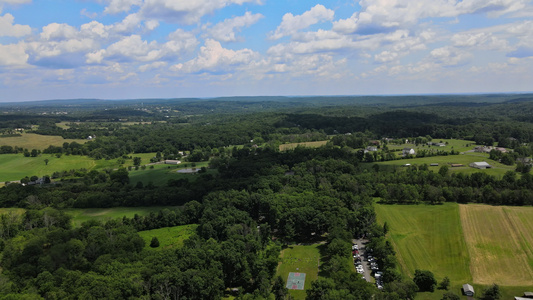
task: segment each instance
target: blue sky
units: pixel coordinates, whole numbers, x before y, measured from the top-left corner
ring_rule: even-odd
[[[273,0],[0,0],[0,101],[13,101],[79,98],[112,99],[202,97],[255,95],[340,95],[519,92],[533,91],[533,2],[529,0],[369,0],[352,1]]]

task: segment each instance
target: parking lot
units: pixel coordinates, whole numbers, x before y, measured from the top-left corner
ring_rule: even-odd
[[[375,282],[378,287],[382,286],[381,279],[380,280],[381,273],[378,268],[376,263],[369,250],[366,246],[367,240],[361,239],[352,239],[352,254],[354,261],[354,266],[359,274],[363,275],[364,279],[369,282]],[[372,276],[373,272],[372,268],[374,268],[374,275],[376,279],[374,281]]]

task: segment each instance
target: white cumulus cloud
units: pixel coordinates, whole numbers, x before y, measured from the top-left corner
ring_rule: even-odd
[[[182,64],[178,64],[171,67],[172,70],[186,73],[209,72],[217,72],[222,71],[225,73],[230,73],[230,71],[240,66],[247,65],[255,59],[259,58],[260,55],[249,49],[234,50],[223,48],[219,42],[211,39],[207,39],[204,46],[201,47],[197,57]]]
[[[253,14],[249,12],[246,12],[245,15],[236,17],[229,19],[224,20],[224,21],[217,24],[207,30],[207,33],[214,39],[225,42],[232,42],[237,41],[236,32],[240,32],[241,28],[250,26],[254,24],[260,20],[264,16],[261,14]]]
[[[161,20],[172,23],[189,24],[194,24],[200,21],[203,16],[214,12],[227,6],[234,4],[241,5],[245,3],[262,3],[258,0],[196,0],[192,1],[186,0],[145,0],[141,7],[140,11],[144,18]]]
[[[25,65],[29,57],[26,53],[23,45],[21,44],[0,45],[0,65],[14,66],[19,65]]]
[[[3,36],[19,37],[23,36],[28,35],[31,33],[31,27],[27,25],[24,25],[14,24],[14,16],[8,13],[4,14],[6,15],[0,16],[0,37]]]
[[[309,10],[300,15],[295,16],[291,13],[287,13],[283,16],[281,24],[277,28],[274,33],[271,34],[270,39],[277,39],[297,33],[300,30],[307,28],[312,25],[325,21],[329,21],[333,19],[334,15],[334,11],[326,8],[322,5],[318,4]]]

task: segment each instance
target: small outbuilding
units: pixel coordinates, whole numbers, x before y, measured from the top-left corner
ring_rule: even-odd
[[[471,167],[479,169],[483,169],[492,168],[492,166],[486,162],[482,161],[484,162],[474,162],[470,164]]]
[[[431,163],[430,166],[439,166],[439,163]]]
[[[181,163],[181,161],[177,160],[165,160],[164,163],[167,164],[177,165]]]
[[[533,292],[524,292],[524,296],[522,297],[527,298],[533,299]]]
[[[404,148],[402,152],[402,153],[404,156],[411,155],[415,155],[416,153],[414,149],[410,148]]]
[[[464,284],[463,287],[463,291],[464,295],[468,296],[473,297],[475,293],[473,286],[472,286],[469,284]]]

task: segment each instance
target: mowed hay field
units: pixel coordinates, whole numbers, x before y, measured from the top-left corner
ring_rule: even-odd
[[[277,275],[281,276],[286,284],[289,272],[295,272],[306,273],[306,276],[304,290],[289,290],[289,292],[294,299],[305,299],[306,295],[305,291],[311,288],[311,283],[318,279],[318,275],[320,260],[319,244],[315,244],[311,245],[292,245],[282,251],[281,256],[281,261],[278,266]]]
[[[154,206],[152,207],[125,207],[103,208],[93,208],[79,209],[75,208],[69,209],[65,209],[64,212],[72,216],[72,221],[74,226],[78,227],[84,222],[90,220],[96,220],[104,222],[112,219],[123,218],[124,216],[129,218],[133,218],[136,213],[140,216],[144,216],[148,215],[153,212],[157,214],[160,210],[167,209],[172,210],[178,208],[175,206]]]
[[[471,259],[470,267],[474,283],[483,284],[490,284],[495,283],[510,286],[533,286],[533,207],[513,207],[478,205],[459,205],[462,224],[464,231],[465,239]]]
[[[54,136],[42,135],[31,133],[24,133],[19,137],[0,137],[0,147],[5,145],[14,147],[16,146],[24,148],[31,150],[32,149],[43,150],[47,148],[51,145],[56,146],[62,146],[66,142],[70,143],[74,141],[81,144],[85,143],[88,140],[80,139],[65,139],[60,136]]]
[[[281,151],[285,151],[294,149],[298,146],[306,147],[311,148],[317,148],[327,144],[328,141],[316,141],[314,142],[309,142],[295,143],[283,144],[279,146],[279,150]]]
[[[439,281],[447,275],[452,282],[468,282],[472,279],[470,274],[468,253],[462,230],[458,204],[452,203],[447,203],[441,206],[419,205],[383,205],[377,204],[375,207],[379,223],[388,222],[390,229],[389,235],[396,251],[398,260],[402,273],[413,276],[416,269],[431,270]]]

